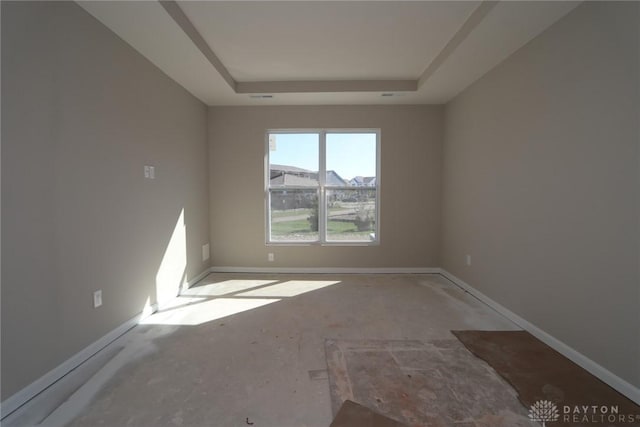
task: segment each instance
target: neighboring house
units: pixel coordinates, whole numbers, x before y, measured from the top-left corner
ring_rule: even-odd
[[[317,180],[317,173],[309,170],[297,167],[285,165],[271,164],[270,167],[270,179],[272,180],[277,177],[283,175],[291,175],[301,177],[311,178],[315,177]]]
[[[307,208],[311,208],[316,200],[316,193],[312,192],[304,191],[287,190],[287,188],[296,187],[313,187],[318,186],[317,173],[309,170],[292,166],[284,165],[270,164],[270,188],[275,189],[283,188],[281,190],[271,191],[271,208],[275,210],[285,210]]]
[[[270,169],[270,184],[272,187],[277,186],[314,186],[318,185],[318,172],[316,172],[292,166],[284,165],[271,164]],[[348,186],[351,185],[336,172],[332,170],[328,170],[326,178],[326,184],[332,186]]]
[[[270,178],[270,187],[302,187],[317,186],[318,184],[317,179],[303,176],[299,176],[291,174],[286,173]]]
[[[339,174],[332,170],[328,170],[330,171],[327,171],[326,181],[326,185],[333,186],[347,186],[350,184],[342,178]]]
[[[270,169],[270,188],[275,189],[282,188],[282,191],[271,191],[271,205],[273,209],[280,210],[286,210],[312,207],[315,201],[316,193],[305,191],[287,191],[286,188],[299,187],[318,187],[318,172],[316,172],[292,166],[271,164]],[[349,186],[349,183],[342,178],[339,174],[332,170],[327,172],[326,184],[330,186]]]
[[[360,176],[356,176],[349,181],[349,184],[352,186],[358,187],[363,186],[363,178],[365,177]]]
[[[349,181],[350,186],[363,187],[375,187],[376,185],[376,177],[370,177],[356,176]]]

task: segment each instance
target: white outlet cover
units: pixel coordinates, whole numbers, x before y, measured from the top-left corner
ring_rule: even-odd
[[[205,261],[209,259],[210,257],[210,246],[208,242],[207,244],[203,245],[202,248],[202,260]]]
[[[100,307],[102,304],[102,291],[100,290],[93,292],[93,304],[94,308]]]
[[[268,260],[269,262],[273,262],[275,259],[274,253],[268,253]]]

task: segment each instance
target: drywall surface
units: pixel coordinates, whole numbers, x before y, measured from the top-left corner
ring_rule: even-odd
[[[481,79],[446,106],[443,175],[443,267],[515,313],[523,317],[632,384],[640,387],[640,327],[638,257],[639,180],[638,149],[639,75],[638,3],[585,2]],[[471,265],[466,265],[466,254],[471,255]]]
[[[272,267],[437,267],[440,223],[440,180],[442,117],[442,106],[308,106],[304,107],[213,107],[209,109],[211,247],[213,266]],[[333,246],[265,246],[265,134],[268,129],[303,129],[307,128],[380,128],[381,134],[380,246],[339,247]],[[275,253],[275,262],[267,262],[268,252]]]
[[[2,400],[6,399],[100,337],[136,315],[163,295],[175,293],[181,281],[192,278],[210,265],[202,260],[202,246],[208,239],[207,108],[73,2],[2,2],[2,253]],[[93,291],[102,289],[103,306],[93,309]],[[155,165],[155,180],[144,179],[143,165]]]

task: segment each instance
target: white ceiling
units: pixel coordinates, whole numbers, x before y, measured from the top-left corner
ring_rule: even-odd
[[[475,2],[452,2],[447,4],[439,2],[239,2],[179,2],[180,6],[235,79],[241,81],[282,80],[307,80],[414,79],[419,76],[476,7]]]
[[[185,1],[160,3],[156,1],[78,1],[80,5],[190,92],[208,105],[396,104],[437,104],[446,102],[575,7],[577,2],[551,1],[494,2],[386,1]],[[272,98],[253,98],[250,93],[272,95]],[[383,97],[381,93],[394,93]]]

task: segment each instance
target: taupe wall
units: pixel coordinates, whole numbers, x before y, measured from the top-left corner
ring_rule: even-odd
[[[639,193],[639,16],[638,3],[612,3],[586,2],[454,99],[446,108],[443,174],[443,267],[503,305],[631,383],[640,386],[640,362]],[[472,255],[472,266],[465,266],[465,254]]]
[[[438,267],[438,255],[440,220],[440,176],[442,128],[442,107],[416,106],[381,107],[377,106],[325,106],[321,107],[217,107],[209,109],[211,246],[213,266],[338,267]],[[327,247],[317,246],[289,247],[265,245],[264,161],[265,153],[265,133],[267,129],[304,128],[359,128],[381,128],[381,178],[380,245],[367,247]],[[267,252],[275,253],[275,262],[267,263]]]
[[[2,2],[2,331],[2,399],[6,398],[140,312],[149,297],[152,304],[156,297],[156,275],[182,209],[186,226],[186,266],[177,264],[190,279],[209,266],[201,261],[201,245],[208,241],[207,108],[161,72],[73,2]],[[102,288],[104,305],[96,310],[92,306],[92,292]],[[143,180],[144,164],[155,165],[157,180]],[[178,284],[182,272],[175,271],[168,275]],[[184,256],[184,241],[177,246]]]
[[[446,107],[218,107],[207,110],[204,106],[73,3],[2,3],[2,400],[9,396],[139,312],[147,300],[156,301],[156,277],[183,208],[186,228],[186,254],[185,279],[190,279],[210,265],[201,261],[201,245],[211,238],[214,266],[348,267],[444,267],[494,299],[632,383],[640,387],[640,224],[640,172],[638,78],[638,4],[585,3],[479,81]],[[264,133],[267,128],[382,128],[381,245],[370,247],[266,247],[264,241]],[[144,164],[156,165],[157,180],[144,181],[141,171]],[[95,289],[103,289],[104,306],[93,310],[90,297]],[[464,255],[472,254],[472,266],[464,266]],[[267,263],[268,251],[277,254],[275,263]]]

